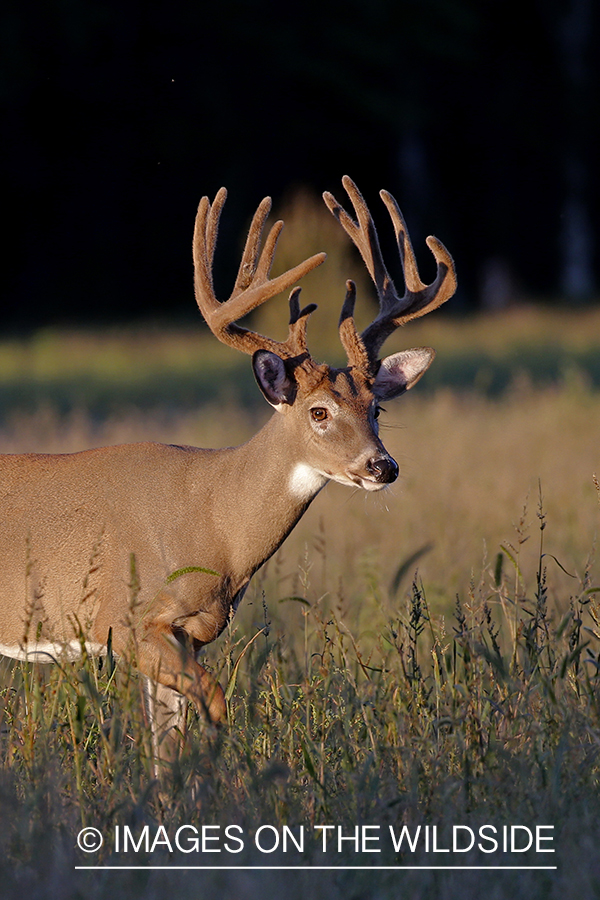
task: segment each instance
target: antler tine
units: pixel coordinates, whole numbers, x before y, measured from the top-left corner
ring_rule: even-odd
[[[324,261],[326,253],[316,254],[274,279],[269,278],[277,241],[283,225],[281,221],[275,223],[271,228],[261,253],[260,246],[265,223],[271,208],[271,200],[267,197],[260,204],[252,220],[235,284],[231,297],[226,302],[220,303],[215,296],[212,279],[212,268],[219,221],[227,192],[222,187],[211,206],[207,197],[202,197],[196,219],[193,248],[195,272],[195,289],[198,306],[211,330],[219,340],[249,355],[260,349],[268,349],[284,358],[292,358],[301,345],[305,351],[306,316],[312,311],[312,307],[304,309],[290,325],[290,334],[286,342],[279,342],[237,325],[237,321],[271,297],[292,286],[295,282]]]
[[[208,270],[212,272],[214,254],[217,238],[219,222],[222,210],[227,197],[227,192],[225,188],[221,188],[217,193],[214,201],[212,205],[209,204],[209,208],[208,219],[206,225],[206,234],[207,258]]]
[[[423,290],[426,286],[420,278],[412,245],[407,227],[401,211],[394,197],[387,190],[380,190],[380,196],[387,208],[392,220],[400,255],[405,284],[408,290],[414,293]]]
[[[457,285],[454,263],[450,254],[442,243],[433,236],[428,236],[425,241],[433,254],[437,264],[436,277],[430,285],[426,285],[420,277],[410,237],[402,214],[395,199],[389,192],[382,190],[380,195],[388,210],[395,230],[407,290],[405,296],[400,302],[403,306],[402,315],[395,314],[398,326],[414,318],[419,317],[439,307],[455,293]]]
[[[325,192],[323,196],[326,204],[332,213],[337,219],[360,252],[375,285],[380,302],[387,303],[390,296],[396,297],[395,288],[383,261],[377,233],[372,217],[365,201],[356,185],[349,176],[343,176],[342,183],[353,205],[358,220],[356,223],[331,193]]]
[[[212,263],[220,213],[226,196],[225,188],[217,194],[212,209],[208,197],[204,196],[200,202],[196,218],[193,238],[194,284],[197,303],[204,317],[209,325],[211,316],[218,308],[218,302],[214,294],[212,279]]]
[[[262,235],[265,223],[271,209],[271,197],[265,197],[259,205],[253,217],[246,241],[235,285],[232,293],[233,297],[245,290],[251,283],[256,273]],[[275,223],[280,226],[279,231],[284,223]],[[273,231],[271,228],[270,238]]]
[[[326,253],[320,253],[313,256],[274,279],[263,277],[261,270],[267,268],[267,261],[263,262],[267,248],[265,247],[257,268],[256,274],[251,283],[245,290],[237,294],[233,293],[227,302],[219,304],[219,315],[225,324],[233,323],[242,318],[270,298],[289,288],[306,274],[324,261],[326,257]]]
[[[292,350],[294,356],[299,357],[308,352],[307,350],[306,335],[308,316],[317,309],[317,305],[313,303],[309,304],[302,309],[300,307],[299,298],[301,291],[301,287],[295,287],[292,291],[289,298],[290,315],[288,337],[286,343]]]
[[[354,320],[354,310],[356,298],[356,286],[352,280],[347,280],[346,285],[347,290],[339,321],[339,330],[340,340],[345,351],[350,365],[370,372],[373,368],[366,348],[361,337],[357,332]]]
[[[398,244],[406,288],[403,298],[399,296],[383,262],[376,229],[366,203],[355,184],[347,175],[341,179],[356,212],[358,223],[354,222],[330,193],[324,194],[325,203],[358,248],[376,287],[379,300],[380,310],[376,318],[362,333],[360,340],[368,359],[366,369],[372,373],[378,368],[377,357],[382,344],[394,330],[411,319],[421,316],[443,304],[456,291],[456,277],[452,258],[444,246],[435,237],[428,237],[427,242],[437,262],[437,275],[432,285],[425,285],[420,278],[413,249],[405,222],[395,199],[386,191],[379,192],[392,220]],[[351,333],[350,322],[354,328],[352,315],[343,313],[341,322],[348,321],[344,327],[345,337],[340,326],[340,336],[350,358],[346,343],[353,347],[357,339]],[[359,349],[357,359],[362,355]],[[349,301],[347,296],[344,309]]]
[[[256,271],[256,278],[260,281],[264,281],[269,277],[279,236],[284,226],[283,220],[278,220],[271,228],[267,236],[264,247],[257,264]]]

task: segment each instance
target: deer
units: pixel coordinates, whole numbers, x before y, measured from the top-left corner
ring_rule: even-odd
[[[426,238],[438,269],[430,286],[421,281],[407,228],[395,199],[386,191],[379,192],[393,222],[406,288],[401,297],[385,266],[372,216],[355,183],[346,175],[342,182],[356,214],[354,219],[329,192],[322,197],[360,253],[379,296],[379,313],[360,335],[354,321],[356,286],[349,279],[339,321],[339,335],[348,363],[339,369],[313,360],[307,347],[307,322],[317,305],[300,306],[298,281],[326,259],[324,252],[311,257],[275,278],[270,277],[282,221],[274,223],[263,242],[263,231],[272,205],[268,196],[260,203],[251,223],[232,294],[225,302],[217,299],[213,285],[213,261],[226,190],[222,187],[211,204],[205,195],[198,206],[193,239],[194,282],[197,305],[214,337],[231,348],[250,356],[257,385],[274,412],[264,426],[243,446],[209,449],[153,443],[135,443],[62,454],[8,454],[0,456],[0,593],[4,607],[0,630],[0,654],[17,659],[44,662],[82,654],[81,628],[85,625],[85,647],[90,654],[106,654],[109,642],[116,656],[131,654],[131,631],[135,633],[134,664],[143,677],[156,757],[163,766],[173,761],[181,744],[188,701],[207,724],[226,720],[226,702],[221,684],[199,662],[201,649],[219,636],[239,606],[253,575],[275,552],[329,481],[375,493],[396,481],[400,468],[383,446],[378,430],[379,405],[414,387],[436,355],[431,348],[406,349],[380,359],[382,343],[400,326],[443,305],[457,289],[453,259],[439,240]],[[241,319],[272,297],[289,289],[289,335],[278,342],[239,324]]]

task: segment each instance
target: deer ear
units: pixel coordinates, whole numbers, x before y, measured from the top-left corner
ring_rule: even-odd
[[[283,360],[273,352],[264,350],[259,350],[254,353],[252,360],[254,375],[261,390],[267,401],[275,407],[285,404],[291,404],[295,396],[296,384],[287,374]]]
[[[388,400],[398,396],[411,388],[420,378],[434,359],[435,351],[430,348],[417,348],[402,351],[385,358],[381,362],[373,387],[373,392],[377,400]]]

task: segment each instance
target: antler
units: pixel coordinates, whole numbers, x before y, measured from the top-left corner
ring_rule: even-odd
[[[453,295],[456,289],[456,276],[452,258],[442,243],[431,235],[426,240],[437,262],[437,275],[432,285],[425,285],[420,278],[410,238],[401,212],[393,196],[384,190],[379,193],[392,219],[399,249],[406,288],[403,298],[399,296],[383,261],[376,229],[370,212],[358,188],[348,176],[344,176],[342,182],[356,213],[356,222],[328,191],[323,194],[326,205],[339,222],[359,250],[376,287],[380,308],[379,314],[360,336],[356,332],[353,317],[355,290],[353,283],[348,281],[348,290],[340,321],[340,337],[348,355],[350,364],[365,368],[372,372],[376,371],[378,353],[384,342],[395,329],[412,319],[424,315],[441,305]]]
[[[212,271],[219,221],[227,193],[224,187],[218,191],[212,206],[206,196],[200,201],[194,230],[193,249],[196,299],[201,312],[214,335],[223,342],[245,353],[252,354],[259,349],[271,350],[283,358],[292,358],[306,353],[306,331],[307,317],[316,307],[315,303],[300,309],[299,298],[300,288],[295,287],[289,298],[290,312],[289,334],[285,342],[276,341],[238,325],[237,321],[271,297],[290,287],[306,274],[324,261],[326,253],[318,253],[274,279],[269,278],[278,237],[283,227],[283,221],[276,222],[270,230],[261,253],[260,247],[264,225],[271,208],[271,200],[268,196],[261,202],[252,220],[234,288],[230,298],[225,302],[219,302],[214,293]]]

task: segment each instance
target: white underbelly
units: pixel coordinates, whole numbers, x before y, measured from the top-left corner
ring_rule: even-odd
[[[27,645],[19,644],[8,645],[0,643],[0,654],[16,660],[43,663],[52,663],[61,660],[74,661],[81,657],[82,653],[81,642],[74,640],[63,642],[54,642],[44,641],[28,643]],[[101,656],[106,654],[106,645],[85,642],[86,652],[91,656]]]

